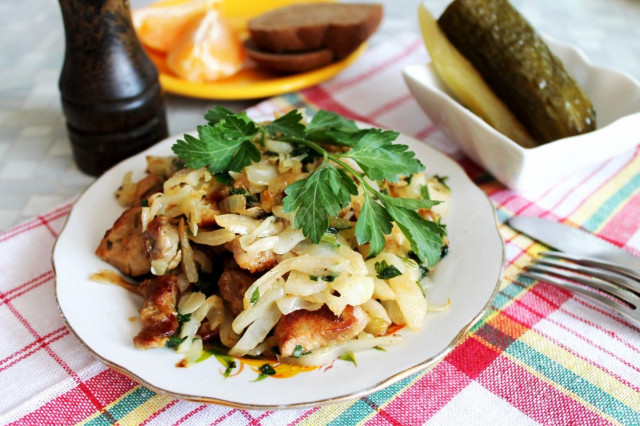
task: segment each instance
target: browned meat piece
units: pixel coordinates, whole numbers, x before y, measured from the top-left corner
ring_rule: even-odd
[[[233,253],[236,262],[240,268],[248,270],[252,273],[261,272],[271,268],[276,265],[277,261],[274,253],[270,250],[261,252],[251,253],[246,252],[241,246],[239,241],[237,238],[225,244],[225,248]]]
[[[133,340],[135,345],[138,349],[150,349],[163,347],[168,339],[177,331],[179,326],[176,307],[178,294],[177,277],[172,275],[167,275],[145,280],[140,284],[140,289],[145,299],[144,303],[140,311],[140,319],[142,323],[142,328],[138,334]]]
[[[340,316],[336,316],[326,305],[317,311],[298,310],[284,316],[280,320],[275,330],[275,336],[281,355],[287,357],[292,356],[296,346],[300,345],[305,351],[311,351],[332,344],[340,343],[354,338],[363,331],[367,323],[368,317],[361,307],[348,305]]]
[[[178,250],[179,246],[179,236],[177,228],[171,221],[170,217],[162,216],[158,216],[148,223],[147,229],[143,234],[146,249],[151,262],[152,272],[156,275],[164,275],[165,272],[177,267],[181,259],[181,252]]]
[[[139,215],[141,207],[135,206],[125,211],[116,221],[111,229],[106,232],[95,253],[103,260],[111,264],[117,268],[124,274],[132,276],[138,276],[146,274],[150,271],[150,263],[147,257]]]
[[[227,262],[225,265],[225,269],[220,277],[218,284],[221,297],[227,302],[233,315],[236,316],[244,309],[243,304],[244,295],[249,287],[253,284],[257,277],[239,268],[231,262]]]
[[[136,191],[134,198],[134,204],[138,204],[141,200],[145,199],[150,195],[157,192],[162,192],[164,179],[162,176],[150,174],[144,178],[137,183]]]
[[[219,326],[212,330],[209,322],[206,318],[201,324],[196,334],[200,337],[203,342],[208,342],[218,337],[219,335]]]

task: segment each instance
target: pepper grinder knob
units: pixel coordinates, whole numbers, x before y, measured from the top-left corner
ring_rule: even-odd
[[[129,0],[59,0],[65,28],[66,46],[64,62],[59,81],[61,101],[76,164],[83,171],[92,175],[99,175],[116,163],[143,150],[168,135],[164,103],[156,69],[138,41],[132,24]]]

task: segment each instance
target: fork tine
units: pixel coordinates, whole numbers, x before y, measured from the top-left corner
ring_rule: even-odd
[[[556,251],[546,251],[539,254],[543,256],[573,261],[585,265],[598,267],[622,274],[639,282],[640,282],[640,272],[613,263],[598,259],[578,256],[567,253]]]
[[[571,272],[565,269],[561,269],[542,265],[538,263],[534,263],[526,268],[526,270],[539,273],[547,274],[586,285],[587,286],[600,290],[615,297],[624,302],[635,307],[640,307],[640,298],[635,294],[627,290],[613,284],[608,281],[603,281]]]
[[[545,258],[540,258],[535,262],[537,264],[560,268],[599,278],[603,280],[617,284],[635,293],[640,296],[640,282],[630,279],[626,276],[615,272],[604,269],[585,266],[579,263],[563,262]]]
[[[640,315],[637,309],[633,310],[626,306],[620,304],[608,299],[601,295],[587,290],[574,284],[554,278],[548,275],[525,271],[520,274],[520,276],[525,277],[544,282],[547,282],[557,286],[579,294],[592,301],[600,305],[610,309],[620,314],[630,321],[640,325]]]

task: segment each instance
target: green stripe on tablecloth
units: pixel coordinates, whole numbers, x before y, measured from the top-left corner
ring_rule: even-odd
[[[119,420],[157,394],[142,386],[135,390],[108,409],[111,419]],[[108,417],[103,414],[86,423],[86,425],[94,426],[103,425],[111,425],[112,423],[109,417]]]
[[[594,232],[598,230],[625,200],[630,199],[633,194],[638,188],[640,185],[640,174],[637,174],[614,194],[603,204],[598,209],[582,226],[589,231]]]
[[[634,410],[582,377],[567,369],[557,362],[520,341],[516,341],[507,348],[505,352],[522,361],[542,375],[548,378],[558,385],[573,393],[608,415],[625,424],[640,424],[640,413]]]
[[[370,395],[360,399],[327,425],[335,426],[344,425],[351,425],[356,424],[364,419],[373,413],[375,409],[372,405],[379,407],[385,405],[388,401],[397,396],[400,392],[411,384],[420,374],[427,374],[424,372],[420,372],[408,377],[390,386]],[[370,400],[373,404],[368,403]]]

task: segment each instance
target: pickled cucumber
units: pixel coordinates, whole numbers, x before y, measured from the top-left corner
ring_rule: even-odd
[[[533,137],[540,144],[594,130],[596,126],[595,111],[587,95],[566,71],[559,59],[555,57],[529,24],[507,0],[454,0],[438,20],[438,24],[448,39],[464,57],[470,61],[496,95],[502,100]]]
[[[432,60],[433,65],[441,79],[459,100],[464,105],[498,131],[525,148],[537,146],[532,138],[503,102],[497,97],[468,60],[464,58],[448,40],[439,27],[435,19],[423,3],[419,7],[418,16],[424,41]]]

